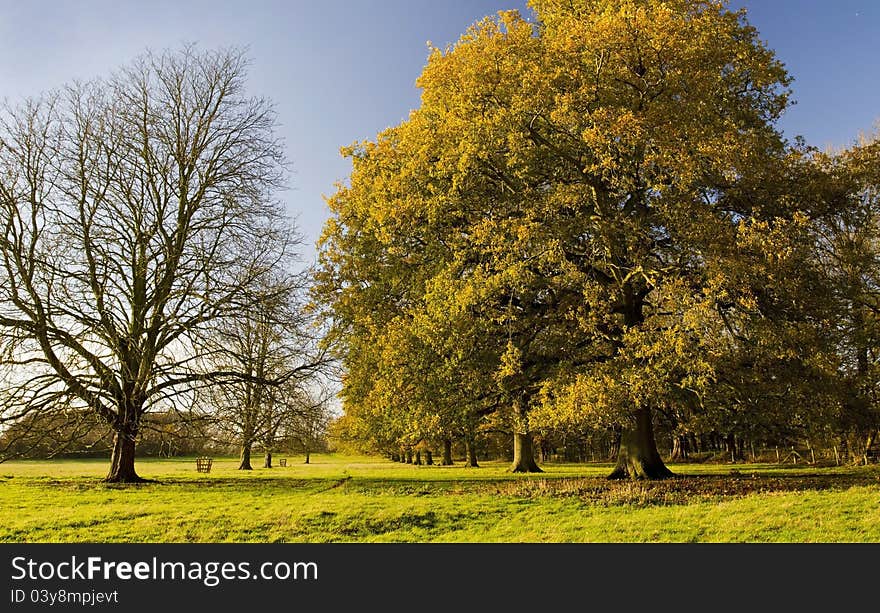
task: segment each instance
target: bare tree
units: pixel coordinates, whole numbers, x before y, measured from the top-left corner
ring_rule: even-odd
[[[305,458],[304,463],[309,465],[311,452],[317,450],[325,441],[330,422],[333,417],[330,400],[333,394],[325,387],[311,387],[288,397],[287,406],[290,414],[283,424],[284,438],[297,444],[303,450]]]
[[[242,373],[216,369],[206,353],[212,345],[203,341],[211,329],[263,298],[256,290],[290,254],[290,230],[273,195],[282,184],[286,169],[281,145],[275,136],[276,116],[267,100],[245,96],[244,85],[247,62],[239,50],[201,52],[189,46],[177,52],[147,53],[105,80],[74,84],[59,92],[3,110],[0,120],[0,335],[6,360],[0,418],[9,421],[39,412],[89,409],[108,424],[115,436],[108,482],[140,482],[135,469],[135,445],[144,412],[171,404],[201,384],[240,378]]]
[[[303,308],[309,270],[297,274],[274,278],[262,291],[260,299],[219,326],[209,338],[212,348],[207,352],[216,371],[241,372],[244,376],[213,386],[203,395],[209,404],[205,412],[214,412],[217,427],[226,440],[236,441],[240,449],[240,470],[250,470],[252,449],[256,443],[262,444],[266,455],[264,467],[271,467],[271,454],[280,429],[300,409],[288,400],[292,396],[299,396],[326,364],[325,352],[319,348],[319,334],[313,323],[314,316]]]

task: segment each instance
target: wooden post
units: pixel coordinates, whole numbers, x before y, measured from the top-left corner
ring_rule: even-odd
[[[775,449],[776,453],[777,464],[781,463],[780,462],[780,457],[778,445]]]
[[[840,460],[838,448],[836,445],[833,448],[836,466],[840,466]]]

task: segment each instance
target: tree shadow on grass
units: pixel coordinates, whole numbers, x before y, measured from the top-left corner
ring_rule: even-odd
[[[716,499],[743,497],[758,494],[810,491],[839,491],[859,486],[880,485],[880,474],[876,471],[854,471],[845,473],[787,474],[767,474],[751,473],[680,475],[657,481],[611,481],[598,477],[585,478],[539,479],[498,483],[488,489],[495,494],[526,497],[576,497],[588,502],[609,505],[636,505],[641,506],[686,504]]]

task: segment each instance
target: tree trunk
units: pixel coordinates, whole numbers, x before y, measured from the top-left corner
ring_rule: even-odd
[[[114,436],[114,443],[111,458],[111,466],[108,474],[104,481],[111,483],[138,483],[146,481],[137,474],[135,468],[135,436],[117,432]]]
[[[863,456],[863,461],[865,466],[869,465],[871,460],[872,454],[872,448],[876,439],[877,434],[877,430],[873,430],[867,437],[865,445],[865,450]]]
[[[410,464],[414,463],[413,462],[413,457],[412,450],[408,448],[405,453],[405,463]]]
[[[310,464],[310,449],[307,447],[305,450],[305,457],[304,464]]]
[[[253,470],[250,462],[251,458],[251,449],[252,443],[248,442],[242,445],[240,453],[240,464],[237,470]]]
[[[272,455],[271,451],[266,450],[264,457],[264,468],[272,468]]]
[[[121,417],[121,422],[115,429],[110,471],[105,479],[106,482],[115,483],[137,483],[147,481],[137,474],[134,466],[136,443],[139,427],[139,422],[142,411],[142,403],[138,403],[135,399],[129,398],[124,402],[119,404],[119,413]]]
[[[413,463],[416,465],[420,465],[422,464],[421,457],[421,451],[419,450],[420,451],[416,451],[414,461]]]
[[[673,447],[670,456],[670,460],[679,460],[682,456],[683,453],[680,436],[673,435]]]
[[[425,455],[426,455],[425,464],[428,465],[433,465],[433,460],[432,453],[430,450],[426,450]]]
[[[650,409],[642,408],[635,412],[636,425],[634,429],[625,430],[622,435],[620,448],[616,466],[608,478],[613,479],[661,479],[673,476],[672,472],[665,466],[658,452],[654,435]]]
[[[391,461],[394,462],[399,462],[400,460],[400,455],[397,453],[392,453],[391,456]]]
[[[514,432],[514,455],[513,462],[509,470],[515,473],[538,473],[543,472],[538,466],[535,461],[534,454],[534,445],[531,433],[526,433]]]
[[[468,435],[465,439],[466,453],[466,467],[479,467],[476,452],[474,438]]]
[[[731,463],[736,463],[737,459],[737,453],[735,436],[732,434],[728,434],[726,438],[725,443],[726,449],[730,456]]]
[[[698,440],[696,436],[692,433],[688,435],[689,440],[689,444],[690,450],[696,453],[700,453],[701,449],[700,449]]]
[[[451,439],[447,438],[443,442],[443,453],[441,463],[441,465],[446,466],[453,465],[452,454],[452,443]]]
[[[846,437],[846,447],[848,451],[847,453],[851,464],[857,465],[863,462],[863,455],[861,452],[859,437],[860,438],[859,434],[846,435]]]
[[[513,461],[508,471],[516,473],[538,473],[543,472],[537,465],[535,461],[535,452],[533,438],[528,425],[528,418],[526,410],[528,403],[526,398],[519,398],[514,403],[515,420],[514,431],[514,446]]]

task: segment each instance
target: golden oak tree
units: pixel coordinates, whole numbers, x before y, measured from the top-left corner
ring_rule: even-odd
[[[514,471],[536,471],[530,434],[535,426],[575,421],[618,426],[624,430],[615,477],[658,478],[669,474],[656,449],[651,412],[676,403],[695,401],[713,376],[713,347],[726,334],[718,306],[730,290],[723,257],[736,247],[743,222],[765,215],[748,199],[725,196],[787,150],[774,124],[788,103],[788,75],[741,13],[728,10],[724,2],[697,0],[532,0],[537,24],[509,11],[479,22],[449,49],[434,49],[418,82],[423,91],[421,106],[405,122],[345,151],[354,159],[351,184],[340,188],[329,203],[335,215],[324,232],[319,296],[331,307],[348,372],[346,402],[371,404],[380,379],[419,387],[418,379],[406,376],[407,351],[397,351],[392,361],[382,347],[394,345],[392,330],[406,330],[439,354],[418,370],[447,368],[446,383],[423,389],[423,402],[446,399],[452,390],[466,390],[462,401],[470,413],[503,412],[514,435]],[[383,395],[391,412],[408,402],[402,394]]]

